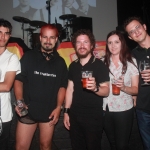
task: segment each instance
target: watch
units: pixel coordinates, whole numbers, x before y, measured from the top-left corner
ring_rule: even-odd
[[[99,86],[97,85],[95,90],[94,91],[94,92],[98,92],[99,90]]]

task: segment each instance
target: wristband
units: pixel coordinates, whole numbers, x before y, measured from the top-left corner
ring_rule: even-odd
[[[64,108],[64,111],[62,112],[69,114],[70,108]]]
[[[94,92],[98,92],[99,90],[99,86],[96,86],[96,90],[94,90]]]

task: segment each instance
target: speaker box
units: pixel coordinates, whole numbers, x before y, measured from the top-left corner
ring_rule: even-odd
[[[93,31],[92,28],[92,18],[88,17],[76,17],[76,18],[72,20],[73,28],[73,33],[80,29],[88,29],[92,32]]]

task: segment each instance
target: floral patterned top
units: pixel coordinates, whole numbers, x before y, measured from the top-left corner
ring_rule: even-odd
[[[122,66],[123,66],[121,62],[119,62],[119,65],[117,69],[116,67],[110,58],[110,66],[109,68],[112,73],[113,74],[109,73],[110,79],[110,91],[109,96],[103,99],[103,110],[106,110],[106,105],[108,104],[109,111],[116,112],[128,110],[132,108],[133,106],[133,101],[132,96],[122,91],[120,91],[120,95],[113,95],[112,92],[112,81],[111,83],[112,78],[121,76],[122,72]],[[139,75],[138,69],[131,63],[129,62],[127,62],[127,70],[124,76],[124,82],[125,86],[126,86],[130,87],[131,85],[131,77],[134,76]],[[136,64],[136,60],[133,58],[134,63]]]

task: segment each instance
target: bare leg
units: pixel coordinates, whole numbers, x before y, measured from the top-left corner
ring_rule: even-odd
[[[30,145],[35,131],[37,127],[37,124],[24,124],[18,121],[16,132],[16,150],[29,150]]]
[[[39,123],[40,135],[40,149],[43,150],[51,150],[52,140],[52,138],[54,130],[54,126],[49,126],[49,122],[47,123]]]

